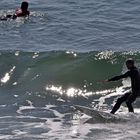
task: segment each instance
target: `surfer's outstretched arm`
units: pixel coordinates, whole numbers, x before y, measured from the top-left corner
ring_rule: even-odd
[[[122,79],[122,78],[126,78],[130,76],[130,71],[129,71],[124,74],[117,76],[114,77],[107,80],[108,82],[112,81],[116,81]]]
[[[110,79],[103,80],[100,82],[105,84],[109,82],[114,81],[120,80],[120,79],[129,77],[131,74],[131,72],[129,71],[124,74],[110,78]]]
[[[9,19],[16,19],[18,17],[16,15],[12,15],[8,14],[8,15],[5,16],[7,17],[0,17],[1,22],[2,21],[5,21]]]

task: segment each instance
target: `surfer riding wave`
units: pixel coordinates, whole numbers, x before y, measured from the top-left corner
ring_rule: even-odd
[[[140,72],[138,68],[136,67],[133,59],[128,59],[126,62],[126,66],[128,70],[127,72],[121,75],[117,76],[114,77],[107,80],[101,81],[104,83],[108,83],[106,82],[121,80],[119,79],[130,77],[131,81],[131,89],[132,89],[131,91],[124,94],[124,95],[117,99],[117,101],[110,113],[115,114],[115,113],[120,107],[123,102],[126,102],[127,108],[128,106],[128,111],[130,112],[134,112],[134,110],[132,104],[136,99],[136,98],[140,96]]]

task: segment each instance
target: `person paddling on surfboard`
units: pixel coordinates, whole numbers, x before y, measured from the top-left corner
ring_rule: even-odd
[[[29,16],[30,13],[28,9],[28,4],[29,6],[28,2],[24,1],[21,3],[21,7],[17,9],[16,10],[14,14],[12,15],[8,14],[10,15],[6,15],[6,17],[0,19],[3,20],[7,20],[8,18],[15,19],[18,17],[25,17]]]
[[[104,82],[106,83],[107,82],[121,80],[119,79],[130,77],[131,81],[131,86],[132,90],[131,91],[124,94],[124,95],[117,99],[117,101],[112,110],[110,113],[115,114],[115,112],[119,109],[120,105],[124,102],[126,102],[127,108],[128,106],[128,111],[130,112],[134,112],[134,110],[132,104],[136,99],[139,95],[140,97],[140,73],[139,69],[135,66],[134,61],[133,59],[128,59],[126,62],[126,66],[128,70],[126,73],[122,74],[123,75],[116,76],[107,80],[103,81]]]

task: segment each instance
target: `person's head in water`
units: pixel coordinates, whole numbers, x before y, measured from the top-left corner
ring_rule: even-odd
[[[28,2],[24,1],[23,1],[21,5],[21,10],[26,11],[27,11],[28,7]]]
[[[133,59],[130,59],[126,60],[126,65],[128,69],[129,69],[133,68],[135,63]]]

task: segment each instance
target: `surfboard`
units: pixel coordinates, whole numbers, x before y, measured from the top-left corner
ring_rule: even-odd
[[[117,117],[113,114],[107,112],[95,110],[91,108],[83,106],[77,105],[73,106],[77,109],[75,110],[78,110],[83,113],[91,117],[98,118],[98,119],[102,118],[107,119],[113,119]]]

